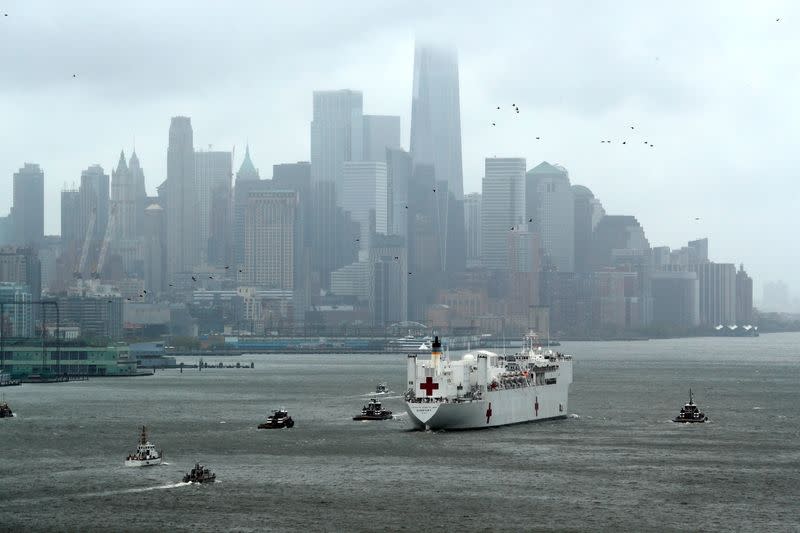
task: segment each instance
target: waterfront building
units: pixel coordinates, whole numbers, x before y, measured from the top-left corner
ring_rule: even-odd
[[[705,326],[732,325],[736,324],[736,269],[734,264],[707,262],[702,264],[690,265],[687,270],[697,273],[699,282],[700,300],[700,323]]]
[[[31,291],[27,285],[14,282],[0,282],[0,329],[0,335],[6,338],[15,337],[30,338],[34,336],[34,316]]]
[[[13,379],[25,379],[32,375],[38,375],[44,377],[69,376],[88,376],[92,377],[109,376],[131,376],[137,374],[137,360],[130,356],[129,348],[124,345],[111,345],[104,347],[76,346],[71,344],[65,345],[48,345],[44,347],[33,344],[13,344],[4,346],[2,357],[4,361],[4,370],[9,373]]]
[[[743,265],[742,264],[736,274],[736,324],[742,326],[751,325],[753,318],[753,280],[744,269]]]
[[[696,272],[677,271],[653,271],[650,276],[653,307],[652,325],[685,328],[697,327],[700,323],[700,297],[698,276]]]

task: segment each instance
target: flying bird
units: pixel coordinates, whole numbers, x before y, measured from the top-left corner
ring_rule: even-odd
[[[494,122],[492,122],[492,126],[495,126],[497,124]]]
[[[540,136],[539,138],[537,135],[536,140],[540,140]]]
[[[433,190],[434,194],[436,191],[435,187]]]
[[[244,271],[241,269],[239,269],[238,272],[241,273]]]
[[[626,143],[626,141],[623,141],[622,144],[625,145]]]
[[[78,76],[75,74],[73,74],[72,77],[75,78]]]
[[[500,106],[496,106],[498,107],[495,109],[500,110],[501,109]]]
[[[408,209],[408,207],[406,204],[405,209]]]
[[[408,275],[412,275],[412,272],[408,272]]]
[[[529,218],[528,222],[532,222],[534,220],[531,218]]]
[[[695,217],[695,220],[698,221],[700,220],[700,217]]]
[[[634,127],[634,126],[630,126],[630,127],[633,131]]]
[[[209,279],[214,279],[213,276],[209,276]]]
[[[227,270],[228,268],[229,270],[229,266],[228,266],[223,267]]]
[[[190,278],[194,281],[198,281],[197,280],[195,276],[193,276]]]
[[[358,238],[355,239],[356,243],[357,242],[361,240]]]
[[[776,22],[779,22],[781,19],[780,18],[776,18]]]
[[[144,292],[142,293],[147,294],[147,291],[145,290],[142,291]]]

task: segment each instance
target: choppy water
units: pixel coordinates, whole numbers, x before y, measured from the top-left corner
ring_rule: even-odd
[[[163,371],[153,377],[102,379],[65,384],[35,385],[1,389],[18,417],[0,421],[0,529],[103,530],[309,530],[352,531],[381,529],[418,531],[567,529],[582,530],[729,530],[798,531],[800,516],[800,334],[775,334],[753,339],[705,339],[565,344],[562,349],[576,356],[568,420],[459,433],[410,432],[404,416],[386,422],[352,422],[377,382],[386,380],[397,393],[382,397],[394,412],[403,412],[399,393],[405,378],[405,357],[401,354],[353,355],[245,355],[239,360],[256,362],[255,370]],[[138,424],[148,424],[153,442],[165,450],[166,466],[139,469],[124,468],[122,459],[135,447]],[[694,426],[670,424],[691,388],[713,423]],[[297,422],[291,431],[256,430],[269,408],[286,406]],[[220,482],[206,487],[177,483],[196,460],[208,464]]]

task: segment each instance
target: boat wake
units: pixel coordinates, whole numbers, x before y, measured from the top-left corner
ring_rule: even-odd
[[[569,418],[578,419],[582,418],[581,417],[580,415],[574,413],[569,415]]]
[[[78,494],[65,494],[61,496],[50,496],[30,499],[26,498],[20,498],[23,500],[34,502],[54,501],[63,499],[76,498],[90,498],[139,493],[149,492],[149,491],[169,489],[192,485],[192,483],[177,482],[173,483],[155,486],[124,489],[103,491]]]

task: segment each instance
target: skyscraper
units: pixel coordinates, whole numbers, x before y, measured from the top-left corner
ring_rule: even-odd
[[[166,263],[165,230],[165,217],[164,210],[160,205],[153,203],[144,210],[143,225],[145,232],[144,241],[144,274],[145,288],[156,296],[165,289],[165,269]]]
[[[509,270],[508,237],[509,231],[525,227],[525,168],[526,162],[524,158],[486,158],[485,163],[485,175],[483,182],[481,217],[481,241],[482,265],[487,269]]]
[[[462,199],[463,193],[458,62],[456,52],[451,49],[417,44],[415,51],[410,148],[415,164],[428,164],[433,166],[437,181],[447,181],[449,189],[457,199]]]
[[[346,161],[359,161],[363,159],[363,133],[362,92],[350,90],[338,90],[336,91],[314,91],[313,96],[313,119],[311,123],[311,143],[312,185],[324,182],[335,184],[339,188],[342,178],[342,164]]]
[[[374,161],[360,161],[356,162],[344,162],[343,167],[343,178],[341,196],[341,203],[344,210],[350,212],[352,219],[361,225],[360,250],[368,250],[370,237],[372,233],[386,234],[388,225],[387,216],[388,205],[387,188],[387,172],[386,163]],[[371,217],[370,213],[374,213],[374,228],[371,228]]]
[[[431,165],[434,171],[438,202],[437,228],[442,272],[453,272],[462,270],[465,265],[463,208],[459,207],[463,199],[463,178],[461,144],[459,82],[457,55],[453,49],[417,44],[415,51],[410,149],[414,159],[414,165]]]
[[[145,180],[144,173],[137,155],[134,149],[129,161],[129,167],[130,178],[135,190],[136,206],[134,219],[135,223],[135,228],[134,235],[139,236],[144,234],[144,209],[149,206],[145,184]]]
[[[328,288],[330,272],[345,264],[336,245],[343,228],[339,227],[341,219],[337,208],[341,206],[340,199],[344,161],[362,161],[363,151],[363,130],[362,93],[350,90],[315,91],[313,95],[313,119],[310,126],[312,203],[315,216],[311,222],[312,252],[311,264],[320,286]]]
[[[121,151],[117,168],[112,170],[111,185],[111,201],[116,211],[116,224],[114,234],[114,239],[131,239],[135,237],[136,229],[137,188],[133,180],[123,151]]]
[[[167,278],[172,281],[177,273],[189,271],[200,262],[200,213],[198,195],[195,179],[195,158],[193,144],[193,134],[190,117],[172,117],[170,126],[165,194],[167,202],[166,210]]]
[[[740,267],[736,274],[736,323],[740,326],[752,325],[753,297],[753,282],[751,278],[740,263]]]
[[[244,224],[248,198],[250,192],[264,191],[268,190],[270,185],[267,180],[261,180],[258,172],[251,159],[248,144],[244,159],[236,176],[234,191],[233,210],[233,254],[235,264],[241,266],[244,261]]]
[[[11,210],[11,216],[13,223],[13,233],[12,240],[20,245],[33,246],[38,246],[44,238],[44,174],[37,164],[26,163],[13,177],[13,206]]]
[[[543,250],[560,272],[574,272],[574,240],[574,200],[567,170],[563,167],[543,162],[526,173],[526,216],[533,219],[533,229],[540,234]]]
[[[590,272],[590,257],[593,231],[605,213],[601,204],[587,187],[580,185],[572,185],[574,204],[574,233],[575,261],[574,268],[576,272],[585,273]]]
[[[251,192],[248,198],[245,220],[245,258],[243,272],[240,276],[240,281],[259,287],[286,290],[294,290],[294,253],[297,207],[297,193],[293,191],[277,191]]]
[[[481,257],[481,210],[482,198],[480,193],[472,193],[465,196],[464,201],[465,235],[465,250],[467,267],[475,267],[480,265]]]
[[[401,132],[399,116],[376,115],[363,115],[363,140],[364,146],[362,156],[364,161],[386,161],[386,149],[399,149],[401,146],[400,140]]]
[[[116,169],[112,169],[111,188],[111,203],[112,215],[115,219],[111,243],[113,252],[120,257],[124,271],[128,276],[141,272],[141,266],[143,258],[142,244],[140,240],[142,232],[143,202],[144,191],[143,174],[138,164],[138,158],[131,157],[131,163],[136,165],[135,169],[129,166],[122,151]]]
[[[388,199],[388,211],[387,215],[388,225],[388,233],[406,236],[408,227],[408,220],[409,184],[413,170],[412,156],[401,148],[394,149],[388,148],[386,152]]]
[[[218,265],[225,263],[228,257],[230,222],[231,185],[232,173],[232,153],[223,151],[196,151],[195,156],[195,180],[198,198],[200,253],[200,261],[205,264]]]

